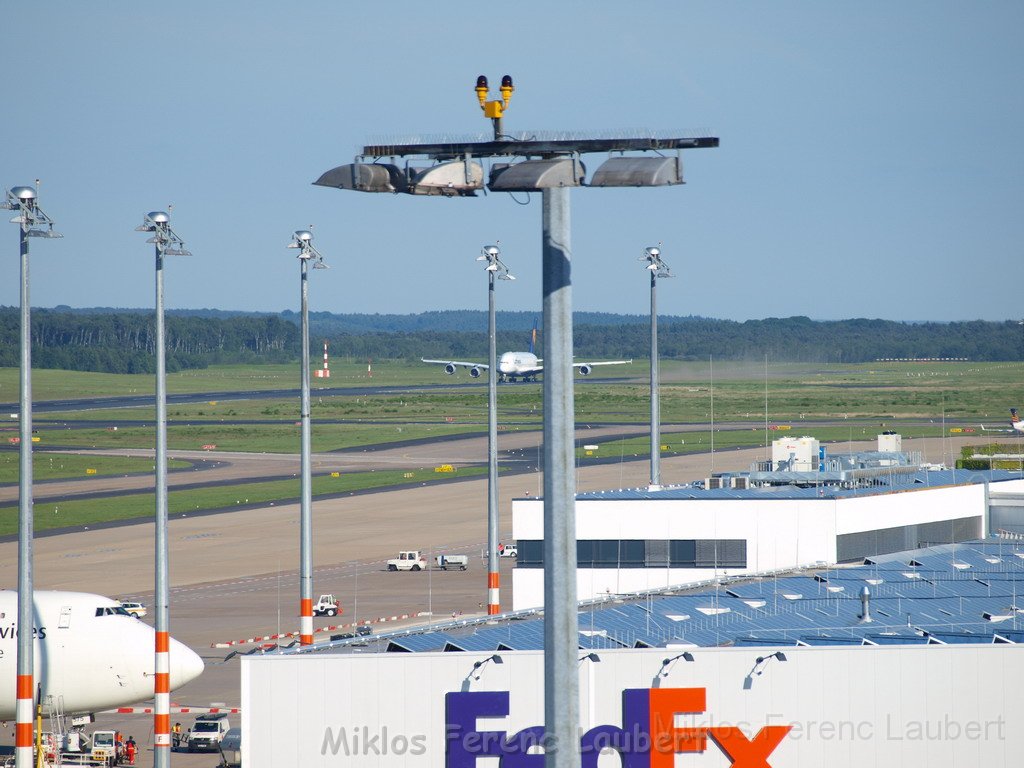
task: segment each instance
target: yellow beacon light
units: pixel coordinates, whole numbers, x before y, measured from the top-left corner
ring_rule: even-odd
[[[502,79],[500,91],[502,95],[503,104],[503,108],[507,110],[514,89],[511,75],[504,75]]]
[[[489,88],[486,76],[481,75],[477,78],[475,90],[477,94],[481,109],[486,110],[486,101]]]
[[[477,78],[475,90],[482,110],[486,118],[494,120],[500,120],[505,109],[507,109],[514,89],[512,78],[508,75],[503,76],[500,89],[502,99],[498,100],[487,101],[488,92],[489,88],[487,78],[482,75]]]

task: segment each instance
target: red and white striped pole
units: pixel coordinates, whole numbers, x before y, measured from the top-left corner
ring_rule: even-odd
[[[488,607],[487,611],[488,615],[495,615],[500,613],[500,603],[499,590],[500,576],[499,572],[488,572]]]
[[[17,674],[16,697],[15,754],[15,766],[33,766],[33,674]]]
[[[372,359],[369,359],[368,362],[368,370],[367,368],[369,378],[372,378]]]
[[[328,360],[328,342],[324,340],[323,369],[315,371],[315,376],[319,378],[329,378],[330,374]]]
[[[155,636],[155,661],[156,665],[154,687],[154,747],[157,752],[163,749],[170,750],[171,745],[170,726],[170,694],[169,631],[156,631]]]

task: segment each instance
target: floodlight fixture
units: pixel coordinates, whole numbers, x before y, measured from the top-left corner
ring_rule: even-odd
[[[298,249],[299,251],[297,258],[306,263],[311,263],[313,269],[326,269],[330,267],[325,263],[323,255],[312,245],[313,235],[311,231],[307,230],[297,230],[293,235],[293,239],[286,247],[290,249]]]
[[[9,222],[20,224],[23,236],[55,239],[64,237],[53,229],[54,223],[38,206],[38,195],[37,190],[29,186],[16,186],[7,191],[6,199],[0,203],[0,208],[10,210],[17,211],[17,215],[11,218]]]
[[[192,256],[191,252],[184,248],[184,242],[171,228],[169,222],[169,213],[162,211],[151,211],[145,215],[143,223],[134,229],[138,232],[151,232],[155,234],[145,241],[155,245],[157,257],[168,256]]]
[[[578,661],[581,663],[588,660],[595,663],[602,662],[600,657],[596,652],[591,652],[581,657]]]
[[[658,675],[662,677],[667,677],[674,662],[680,659],[682,659],[687,662],[692,662],[695,660],[693,654],[688,651],[683,652],[671,657],[663,659]]]
[[[639,257],[639,261],[647,261],[646,269],[652,272],[654,277],[659,278],[665,278],[674,277],[668,265],[662,260],[660,247],[654,246],[646,247],[643,255]]]
[[[503,660],[501,656],[497,654],[492,654],[492,655],[482,660],[474,661],[473,668],[471,674],[475,680],[479,680],[481,675],[480,669],[488,663],[492,662],[497,665],[503,664]]]
[[[588,185],[592,187],[651,187],[683,184],[682,161],[677,149],[676,157],[658,156],[625,156],[613,157],[605,161],[595,172]]]
[[[762,674],[767,663],[774,659],[780,662],[787,662],[788,658],[784,652],[780,651],[775,651],[775,652],[762,656],[756,658],[753,672],[758,676]]]
[[[507,267],[500,259],[500,248],[496,245],[488,245],[483,248],[480,256],[477,257],[476,261],[486,261],[487,265],[484,270],[492,274],[494,278],[504,280],[516,280],[515,276],[511,274]]]

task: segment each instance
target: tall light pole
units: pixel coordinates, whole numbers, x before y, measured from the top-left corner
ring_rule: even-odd
[[[657,279],[673,277],[669,268],[660,257],[660,247],[645,247],[645,253],[640,259],[647,262],[647,269],[650,274],[650,325],[651,329],[650,340],[650,407],[651,432],[650,443],[650,490],[657,490],[660,486],[660,411],[659,368],[656,291]]]
[[[497,454],[497,417],[496,394],[498,376],[496,342],[495,280],[516,280],[500,259],[500,250],[495,244],[484,247],[477,261],[487,261],[485,269],[488,275],[488,328],[489,350],[488,387],[488,604],[487,612],[489,616],[500,613],[500,583],[498,553],[498,477]]]
[[[33,514],[31,352],[28,237],[59,238],[63,236],[53,230],[53,222],[38,206],[36,190],[28,186],[17,186],[8,191],[0,207],[18,212],[10,221],[20,224],[21,326],[20,392],[19,497],[18,594],[16,688],[15,768],[31,768],[33,764],[33,701],[35,694],[33,641],[34,637],[33,556]]]
[[[298,258],[300,263],[301,281],[301,383],[300,418],[301,429],[300,488],[300,645],[311,645],[313,641],[312,602],[312,526],[310,392],[310,362],[308,316],[308,268],[311,261],[314,269],[327,269],[322,256],[312,244],[313,234],[306,229],[294,232],[292,242],[286,247],[299,250]]]
[[[156,375],[155,518],[155,650],[154,703],[154,768],[165,768],[169,766],[171,744],[170,730],[169,579],[167,533],[168,514],[167,505],[167,434],[163,264],[165,256],[179,255],[187,256],[192,254],[183,248],[184,242],[170,229],[168,212],[154,211],[144,215],[144,222],[134,230],[153,234],[146,242],[154,244],[155,257]]]
[[[484,115],[493,121],[495,140],[367,145],[353,162],[325,171],[313,184],[355,191],[469,198],[486,187],[493,192],[541,192],[542,259],[544,331],[544,447],[545,721],[546,736],[545,761],[546,768],[579,768],[578,712],[575,505],[573,446],[574,438],[569,196],[571,187],[645,187],[683,184],[682,150],[718,147],[718,137],[673,137],[650,134],[604,138],[545,138],[532,134],[507,135],[501,120],[512,92],[511,77],[503,78],[501,101],[487,102],[487,78],[479,77],[475,89]],[[611,155],[588,179],[582,156],[593,153]],[[397,166],[394,159],[418,156],[434,162],[430,167]],[[487,185],[482,160],[493,160]]]

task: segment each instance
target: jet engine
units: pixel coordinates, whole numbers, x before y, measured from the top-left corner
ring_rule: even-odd
[[[447,363],[444,367],[444,372],[449,375],[453,375],[457,369],[455,365],[451,363]]]
[[[592,370],[592,366],[588,365],[581,365],[578,370],[581,375],[585,376],[590,374]]]
[[[478,378],[481,374],[481,369],[476,366],[469,368],[469,373],[472,378]]]

